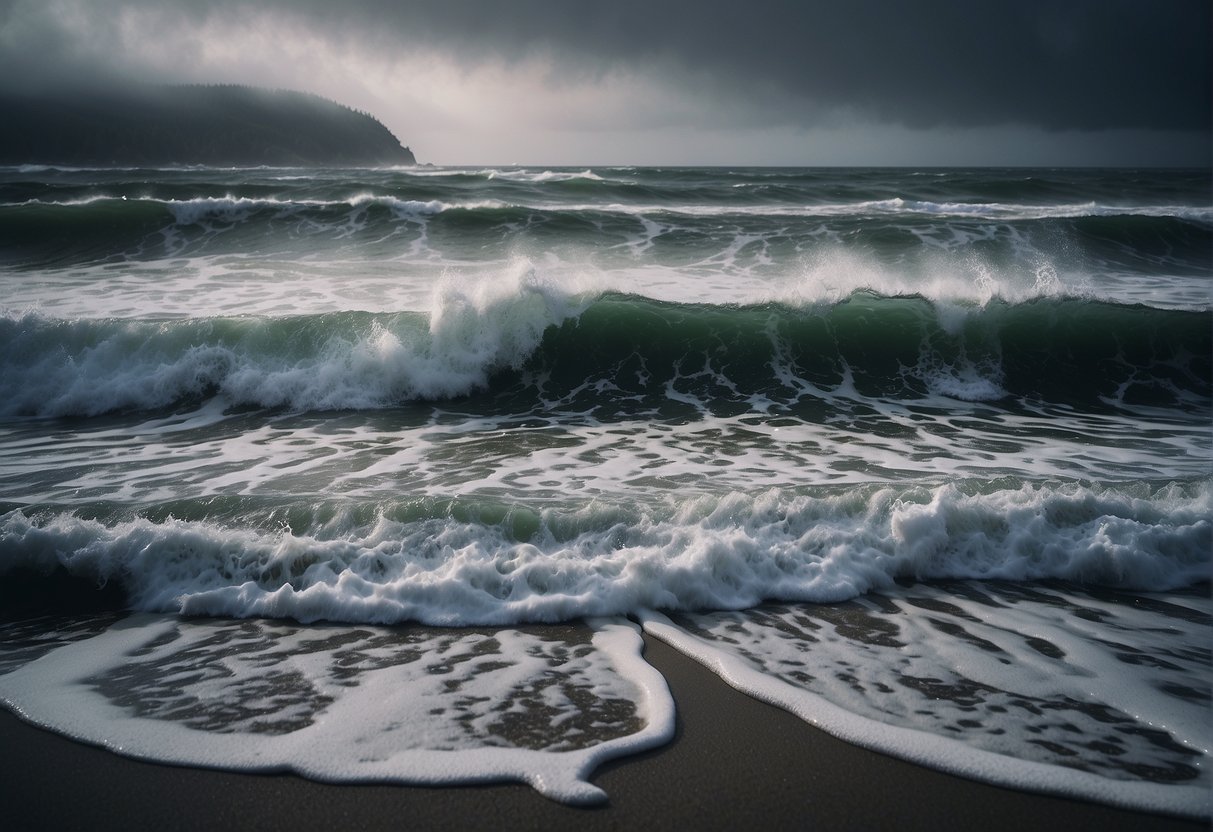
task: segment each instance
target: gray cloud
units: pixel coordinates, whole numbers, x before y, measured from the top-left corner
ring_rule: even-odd
[[[772,89],[786,95],[790,121],[805,103],[856,109],[913,126],[969,126],[1013,122],[1059,129],[1130,128],[1203,128],[1210,120],[1210,5],[1200,0],[1165,0],[1148,4],[1134,0],[1018,0],[1002,3],[976,3],[969,0],[809,2],[753,1],[666,3],[614,0],[587,13],[582,4],[529,1],[477,8],[481,4],[426,5],[395,17],[399,25],[418,25],[434,36],[515,55],[540,46],[575,61],[668,63],[706,73],[733,94],[755,86],[768,98]],[[378,4],[377,14],[385,17],[391,4]]]
[[[503,103],[532,119],[537,143],[559,132],[591,142],[614,130],[643,145],[642,131],[750,131],[776,131],[793,148],[796,131],[844,131],[858,125],[897,127],[897,135],[951,134],[1014,126],[1017,135],[1056,136],[1078,155],[1098,138],[1107,157],[1167,159],[1174,145],[1185,160],[1205,158],[1213,118],[1210,47],[1213,12],[1207,0],[1023,0],[992,2],[965,0],[851,0],[847,2],[752,0],[613,0],[608,4],[558,0],[343,0],[268,0],[256,4],[233,0],[0,0],[0,84],[34,89],[60,83],[122,83],[134,80],[233,82],[312,89],[373,110],[412,135],[445,122],[449,147],[460,129],[485,129],[490,115],[467,110]],[[408,82],[420,59],[451,69],[453,97]],[[521,114],[515,124],[501,122],[495,147],[527,146]],[[241,51],[217,54],[208,40],[241,37]],[[311,66],[303,44],[322,45],[327,63]],[[469,91],[486,77],[507,78],[478,98]],[[291,56],[287,62],[259,59],[258,50]]]
[[[765,99],[781,99],[788,122],[812,105],[849,108],[913,126],[970,126],[1012,122],[1058,129],[1135,128],[1203,128],[1210,122],[1210,5],[1202,0],[1023,0],[980,4],[967,0],[851,0],[847,3],[767,0],[672,2],[624,0],[592,4],[541,1],[370,3],[283,5],[333,31],[344,31],[384,50],[437,41],[474,60],[493,55],[514,61],[538,51],[554,54],[562,68],[591,73],[619,64],[698,73],[725,95],[756,92]],[[211,6],[221,14],[228,3]]]
[[[991,3],[957,0],[802,2],[770,0],[667,2],[624,0],[592,4],[554,0],[475,0],[403,3],[378,0],[247,4],[225,0],[179,0],[175,16],[166,18],[171,2],[89,4],[96,16],[112,17],[124,7],[154,8],[166,25],[184,28],[212,19],[233,18],[273,6],[282,24],[343,39],[350,48],[389,54],[420,47],[449,50],[463,62],[516,61],[540,54],[555,59],[553,83],[626,67],[698,81],[701,96],[760,103],[770,121],[792,124],[817,118],[821,108],[843,108],[874,118],[919,127],[1015,123],[1055,129],[1151,128],[1204,129],[1211,123],[1210,4],[1201,0],[1020,0]],[[22,40],[4,42],[0,67],[10,79],[18,76],[13,63],[35,64],[52,53],[67,71],[120,69],[121,51],[106,53],[104,25],[91,43],[64,44],[49,17],[64,11],[57,5],[0,2],[0,28],[21,30]]]

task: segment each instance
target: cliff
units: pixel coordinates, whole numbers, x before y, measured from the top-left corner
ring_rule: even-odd
[[[33,96],[0,92],[0,164],[40,163],[74,165],[280,165],[287,166],[416,164],[415,156],[387,128],[371,116],[311,94],[226,85],[206,86],[150,87],[131,91],[63,91]]]

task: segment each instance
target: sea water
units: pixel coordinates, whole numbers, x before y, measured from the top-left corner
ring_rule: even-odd
[[[641,628],[715,669],[727,681],[845,739],[933,767],[991,782],[1192,817],[1209,814],[1210,601],[1213,205],[1208,171],[785,169],[73,169],[29,165],[0,172],[0,580],[58,584],[65,576],[120,589],[134,615],[53,609],[0,626],[0,699],[27,720],[146,759],[247,770],[293,770],[317,779],[433,783],[516,779],[570,803],[602,798],[588,779],[600,761],[661,744],[673,734],[673,704],[662,678],[641,658]]]

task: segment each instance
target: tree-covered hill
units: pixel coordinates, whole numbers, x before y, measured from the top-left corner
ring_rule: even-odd
[[[0,164],[38,163],[76,165],[360,165],[415,164],[415,157],[386,127],[371,116],[311,94],[237,86],[160,86],[124,91],[62,91],[33,95],[0,92]]]

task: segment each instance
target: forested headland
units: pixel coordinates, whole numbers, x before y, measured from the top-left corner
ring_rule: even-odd
[[[413,154],[375,117],[312,94],[229,85],[152,86],[131,90],[71,90],[29,94],[0,92],[0,164],[140,165],[388,165],[417,163]]]

